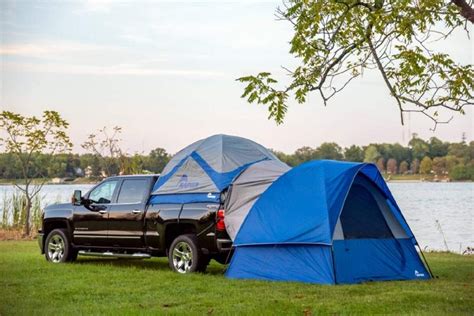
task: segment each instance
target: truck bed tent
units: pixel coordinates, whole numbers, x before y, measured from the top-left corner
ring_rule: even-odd
[[[431,277],[415,248],[417,242],[380,173],[373,164],[351,163],[322,160],[309,162],[292,169],[277,179],[260,197],[248,213],[234,241],[235,251],[230,265],[226,273],[227,277],[234,278],[296,281],[327,284],[354,283],[383,280],[427,279]]]
[[[261,195],[273,182],[290,169],[286,164],[278,160],[266,160],[254,164],[241,173],[230,185],[229,193],[225,205],[225,218],[226,230],[231,239],[234,240],[236,235],[249,211]]]
[[[180,151],[171,159],[162,172],[152,191],[151,204],[166,203],[218,202],[220,201],[220,193],[227,188],[236,177],[248,167],[258,162],[269,160],[280,161],[270,151],[261,145],[245,138],[219,134],[200,140],[186,147]]]

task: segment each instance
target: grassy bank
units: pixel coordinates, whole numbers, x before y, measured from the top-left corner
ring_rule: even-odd
[[[206,314],[293,314],[300,315],[319,314],[377,313],[408,314],[472,314],[474,310],[473,271],[474,257],[442,253],[427,253],[428,260],[439,279],[429,281],[387,282],[345,286],[325,286],[294,283],[230,280],[223,277],[223,266],[212,262],[208,274],[180,275],[169,272],[165,259],[155,259],[139,261],[111,259],[80,258],[75,264],[49,265],[40,254],[35,241],[2,241],[0,248],[0,315],[37,314],[133,314],[139,313]]]

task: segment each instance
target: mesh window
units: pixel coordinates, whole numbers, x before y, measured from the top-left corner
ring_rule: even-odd
[[[354,184],[350,190],[340,217],[341,224],[345,239],[371,239],[394,238],[373,195],[365,188],[362,185]]]

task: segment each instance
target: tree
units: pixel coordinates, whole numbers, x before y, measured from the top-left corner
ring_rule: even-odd
[[[410,168],[412,174],[418,174],[420,165],[420,161],[418,159],[414,159],[411,163]]]
[[[316,158],[315,151],[313,148],[306,146],[305,146],[296,150],[294,154],[295,160],[295,165],[298,165],[307,161],[308,161],[312,160]]]
[[[18,189],[23,193],[26,199],[25,214],[25,224],[24,231],[25,235],[29,235],[31,228],[31,210],[33,198],[40,192],[45,182],[45,173],[41,172],[31,173],[35,168],[35,158],[42,153],[46,153],[51,156],[58,152],[64,152],[68,151],[72,148],[72,144],[66,132],[69,125],[56,111],[44,111],[42,117],[38,118],[34,116],[30,117],[7,111],[0,112],[0,128],[3,132],[0,136],[0,145],[5,148],[6,152],[11,153],[17,160],[21,171],[22,179],[22,186],[15,184]],[[42,178],[39,184],[35,185],[32,184],[33,178]]]
[[[435,157],[432,161],[432,169],[435,174],[439,176],[441,176],[447,173],[448,169],[447,168],[447,163],[445,157]]]
[[[411,140],[410,140],[408,144],[411,148],[412,152],[412,157],[415,159],[421,160],[426,156],[429,154],[429,144],[425,141],[420,138],[418,138],[417,134],[414,134]]]
[[[385,159],[382,157],[381,157],[377,160],[376,165],[377,167],[380,172],[383,173],[385,172]]]
[[[355,145],[351,145],[350,147],[345,149],[344,154],[344,159],[347,161],[362,162],[364,159],[364,155],[363,151],[361,147]]]
[[[312,1],[298,0],[291,0],[283,4],[284,8],[277,8],[277,15],[280,19],[289,21],[294,29],[290,52],[300,60],[301,64],[293,70],[285,68],[291,78],[291,83],[278,87],[278,81],[268,72],[262,72],[254,76],[247,76],[236,79],[247,84],[242,95],[249,102],[268,106],[269,118],[273,119],[279,124],[283,122],[288,106],[288,99],[293,98],[299,103],[304,103],[309,92],[318,92],[324,104],[346,87],[352,80],[373,69],[378,71],[389,93],[398,107],[402,125],[405,112],[419,112],[433,120],[435,130],[437,123],[446,123],[450,120],[440,119],[440,109],[464,113],[464,106],[474,104],[474,70],[471,64],[464,65],[457,63],[445,52],[435,52],[431,46],[434,41],[443,40],[449,37],[453,31],[464,27],[467,31],[466,18],[474,24],[474,11],[466,0],[447,1],[443,0],[419,1],[392,1],[376,0],[366,1],[350,0],[332,1],[316,0]]]
[[[429,154],[431,158],[438,157],[443,157],[447,155],[448,151],[449,143],[445,143],[435,137],[431,137],[429,141]]]
[[[430,173],[432,169],[432,159],[427,156],[423,158],[420,164],[420,173],[425,175]]]
[[[402,174],[407,174],[409,167],[408,162],[404,160],[404,161],[401,162],[399,168],[399,173]]]
[[[114,126],[112,132],[108,132],[107,127],[102,128],[95,134],[90,134],[87,141],[82,144],[81,146],[100,159],[101,165],[107,176],[115,175],[121,173],[125,168],[124,152],[122,150],[120,146],[121,139],[119,138],[122,131],[122,127]]]
[[[387,172],[390,174],[397,174],[398,169],[397,166],[397,160],[390,158],[387,162]]]
[[[84,171],[89,170],[86,176],[95,177],[100,177],[101,175],[101,169],[100,160],[98,156],[93,154],[84,154],[80,156],[80,166]]]
[[[376,162],[379,157],[380,159],[380,154],[377,149],[375,145],[370,145],[365,149],[364,158],[364,162]]]
[[[338,160],[342,160],[343,158],[342,148],[337,144],[333,142],[331,143],[324,143],[319,146],[315,151],[314,157],[317,159],[325,159]]]
[[[146,159],[144,166],[145,169],[155,173],[160,173],[163,169],[170,159],[170,155],[167,153],[165,149],[161,148],[154,148],[149,154],[148,159]]]
[[[464,160],[465,161],[469,160],[471,157],[471,149],[466,143],[462,142],[460,143],[451,143],[448,148],[448,154]]]

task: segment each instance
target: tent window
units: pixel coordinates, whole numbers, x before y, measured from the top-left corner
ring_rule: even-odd
[[[354,184],[350,190],[340,217],[343,232],[345,239],[370,239],[393,238],[392,234],[374,197],[363,185]]]

